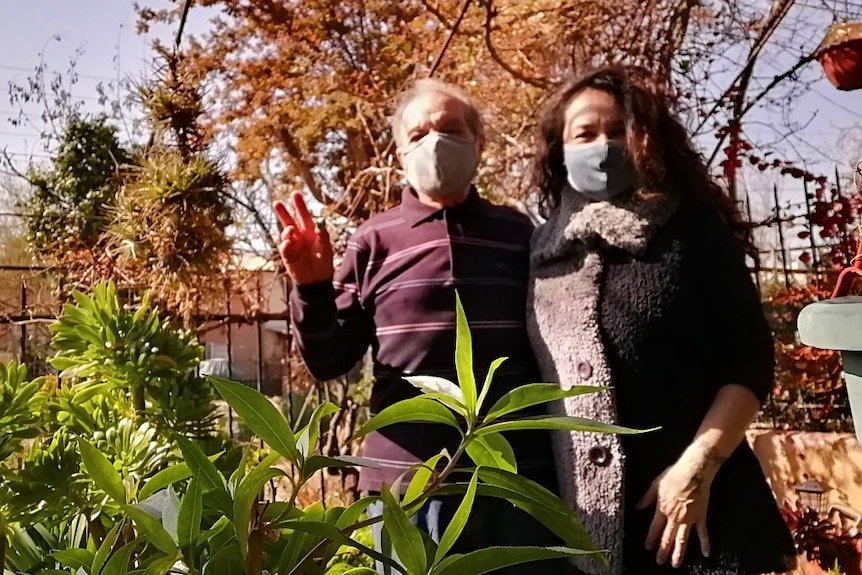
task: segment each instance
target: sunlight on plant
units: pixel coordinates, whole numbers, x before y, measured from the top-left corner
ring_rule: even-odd
[[[142,566],[146,575],[165,575],[173,569],[192,574],[296,575],[300,574],[367,575],[377,560],[406,575],[474,575],[525,562],[586,555],[605,561],[572,511],[553,493],[518,474],[507,431],[533,429],[627,433],[636,431],[573,417],[516,417],[520,410],[568,397],[602,390],[591,386],[564,390],[555,384],[537,383],[514,389],[486,407],[498,359],[483,382],[475,381],[469,326],[459,298],[457,302],[457,383],[430,377],[408,378],[422,394],[388,407],[361,428],[357,436],[403,421],[435,423],[458,428],[463,440],[453,454],[443,452],[408,471],[395,485],[384,488],[381,497],[365,497],[348,506],[297,505],[297,496],[306,484],[327,468],[378,466],[372,459],[321,454],[321,429],[339,407],[323,401],[295,428],[269,399],[248,386],[212,377],[210,382],[257,438],[244,447],[238,462],[224,450],[207,451],[208,439],[189,432],[196,425],[176,426],[163,415],[180,404],[174,396],[192,375],[202,352],[192,337],[161,320],[146,297],[136,309],[121,304],[113,283],[97,285],[92,296],[78,293],[55,325],[56,366],[62,368],[61,385],[42,392],[40,382],[25,383],[22,369],[9,365],[0,379],[0,405],[10,406],[0,424],[17,433],[4,443],[6,453],[20,453],[23,464],[0,471],[0,524],[9,543],[3,565],[17,573],[125,573]],[[451,553],[468,521],[477,496],[499,497],[530,513],[563,541],[560,547],[500,547],[459,554]],[[463,499],[437,545],[431,542],[409,521],[429,497],[459,494]],[[369,528],[380,521],[403,566],[373,549]],[[383,517],[366,518],[368,505],[383,499]],[[18,448],[31,436],[38,447],[26,456]],[[450,481],[454,471],[469,473],[469,480]],[[190,412],[210,422],[208,410]],[[275,481],[281,498],[273,498]]]

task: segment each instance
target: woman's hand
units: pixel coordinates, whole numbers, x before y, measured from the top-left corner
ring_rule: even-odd
[[[710,554],[710,546],[706,523],[710,487],[715,474],[722,461],[712,450],[694,450],[690,449],[673,465],[668,468],[655,480],[637,507],[644,510],[655,503],[656,508],[646,541],[646,548],[653,551],[658,545],[657,564],[665,564],[670,557],[672,566],[677,568],[682,565],[692,528],[696,530],[702,553],[707,558]]]

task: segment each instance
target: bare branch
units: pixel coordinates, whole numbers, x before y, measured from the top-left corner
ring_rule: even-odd
[[[282,128],[280,131],[281,140],[288,154],[298,166],[304,182],[315,199],[323,204],[327,203],[321,190],[315,178],[310,165],[305,160],[297,144],[292,135],[287,128]]]
[[[540,78],[530,77],[518,71],[506,62],[497,51],[494,45],[491,37],[492,25],[496,12],[493,7],[493,0],[487,0],[486,9],[486,17],[484,26],[485,32],[484,36],[485,44],[492,59],[508,73],[517,79],[523,82],[542,89],[547,89],[549,86],[548,82]]]
[[[789,69],[783,73],[774,77],[772,81],[759,93],[744,106],[735,117],[736,121],[740,121],[761,101],[776,87],[783,82],[791,78],[802,68],[811,62],[816,58],[816,53],[813,52],[801,58]],[[726,139],[726,136],[722,136],[718,141],[713,151],[708,160],[708,164],[712,164],[719,154]],[[720,104],[716,104],[716,109],[719,105]]]
[[[451,29],[451,30],[448,36],[436,58],[428,74],[428,77],[432,77],[440,64],[444,55],[457,31],[470,5],[472,0],[465,0],[459,15]]]

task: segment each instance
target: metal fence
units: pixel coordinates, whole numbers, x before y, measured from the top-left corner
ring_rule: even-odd
[[[810,225],[814,204],[807,182],[802,181],[802,198],[797,201],[783,199],[778,187],[756,193],[748,192],[741,205],[750,221],[755,222],[755,236],[761,253],[760,262],[751,269],[764,300],[769,300],[775,293],[808,285],[831,286],[835,272],[831,255],[836,247],[852,245],[854,230],[850,223],[836,238],[822,239],[818,229]],[[231,293],[225,293],[224,313],[197,317],[198,322],[217,322],[222,333],[209,344],[202,371],[242,382],[268,395],[283,397],[288,411],[295,411],[293,404],[303,401],[310,388],[310,382],[293,348],[284,310],[274,313],[244,314],[243,310],[231,309]],[[54,373],[46,359],[51,355],[49,324],[61,310],[62,302],[56,297],[57,287],[62,285],[62,274],[54,270],[36,267],[1,265],[0,271],[0,305],[0,359],[22,361],[34,376]],[[774,398],[762,423],[766,425],[782,425],[777,419],[786,410],[830,411],[831,419],[818,423],[830,428],[847,428],[840,397],[837,405],[834,397],[828,398],[829,406],[816,397],[798,395],[792,398]],[[830,192],[842,197],[842,185],[837,168]],[[229,430],[234,431],[233,419],[229,413]],[[759,196],[762,205],[755,205]]]

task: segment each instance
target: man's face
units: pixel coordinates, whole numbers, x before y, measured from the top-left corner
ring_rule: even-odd
[[[477,156],[481,151],[481,144],[469,126],[466,119],[466,105],[458,99],[443,93],[435,92],[427,92],[420,95],[409,103],[403,112],[402,121],[403,129],[406,136],[405,141],[396,153],[403,167],[404,165],[403,149],[408,149],[431,132],[448,135],[462,140],[474,142],[477,150]]]

